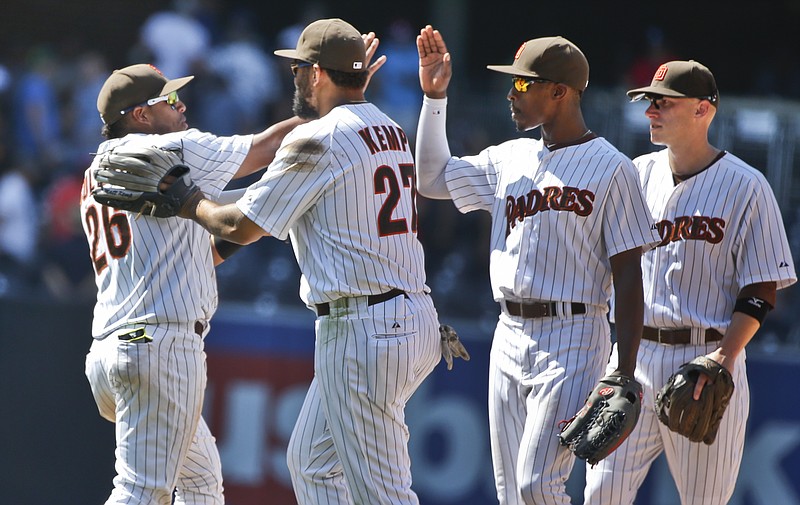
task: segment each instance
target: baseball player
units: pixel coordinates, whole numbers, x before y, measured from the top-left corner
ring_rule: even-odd
[[[727,503],[733,493],[742,457],[749,399],[744,350],[775,303],[776,291],[797,281],[781,215],[772,191],[762,174],[735,156],[708,143],[708,130],[719,106],[719,93],[710,69],[695,61],[671,61],[660,66],[649,86],[627,92],[635,100],[646,99],[651,102],[645,113],[650,122],[650,142],[667,148],[634,159],[650,212],[656,221],[661,240],[657,247],[642,256],[645,299],[645,326],[635,376],[645,389],[641,419],[629,438],[616,451],[593,468],[588,468],[585,504],[631,504],[654,459],[664,452],[683,505],[710,505]],[[695,443],[661,425],[654,410],[655,396],[675,369],[699,356],[707,356],[724,366],[734,376],[735,390],[720,425],[716,440],[710,445]],[[708,378],[701,373],[693,397],[698,400]],[[617,351],[615,347],[609,368],[616,366]]]
[[[276,50],[275,54],[292,60],[295,88],[293,111],[300,117],[313,120],[289,133],[261,180],[251,185],[239,201],[222,207],[199,194],[185,205],[180,215],[194,219],[216,235],[244,245],[268,234],[283,240],[290,237],[301,272],[300,297],[317,314],[314,376],[288,446],[288,463],[298,503],[417,504],[418,500],[412,489],[404,409],[407,400],[441,359],[438,317],[425,282],[423,250],[417,236],[414,163],[407,135],[396,123],[364,98],[364,85],[368,77],[364,45],[357,29],[340,19],[323,19],[306,26],[295,49]]]
[[[97,102],[107,140],[99,146],[97,156],[86,172],[81,197],[82,224],[88,241],[98,290],[92,327],[93,342],[86,360],[86,373],[101,416],[116,423],[116,475],[109,503],[168,505],[177,486],[176,504],[224,504],[219,456],[213,438],[201,415],[206,379],[203,340],[218,302],[213,262],[232,252],[232,245],[219,242],[213,254],[208,233],[195,223],[179,219],[160,220],[150,216],[138,216],[98,204],[90,194],[96,183],[91,175],[100,158],[115,147],[150,146],[179,149],[185,162],[192,165],[197,183],[210,195],[219,195],[231,178],[246,175],[270,163],[284,134],[302,120],[293,118],[255,135],[220,137],[188,128],[184,114],[186,107],[177,94],[193,77],[169,80],[151,65],[139,64],[114,71],[102,87]]]
[[[427,25],[417,39],[420,62],[420,81],[424,96],[417,137],[418,186],[420,193],[431,198],[452,199],[460,211],[484,210],[492,214],[490,272],[493,295],[502,307],[490,354],[489,414],[492,455],[498,498],[501,504],[569,504],[564,484],[574,463],[574,455],[558,443],[559,422],[573,416],[603,374],[611,350],[610,331],[606,316],[612,284],[623,309],[617,315],[621,359],[616,372],[632,378],[642,325],[641,248],[657,240],[630,160],[586,127],[581,111],[581,96],[588,83],[589,65],[577,46],[562,37],[538,38],[522,43],[511,65],[494,65],[487,68],[510,75],[513,83],[508,95],[512,120],[520,132],[541,127],[541,139],[517,139],[486,148],[475,156],[452,157],[445,134],[446,92],[451,75],[451,59],[441,34]]]

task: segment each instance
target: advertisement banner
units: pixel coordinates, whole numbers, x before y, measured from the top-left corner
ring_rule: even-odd
[[[286,464],[286,446],[313,372],[314,319],[311,313],[283,319],[292,323],[226,316],[224,312],[217,315],[207,341],[209,388],[205,415],[217,439],[222,459],[228,505],[295,504]],[[425,505],[484,505],[497,503],[492,473],[486,400],[488,392],[488,363],[491,329],[478,329],[475,324],[455,325],[473,357],[469,362],[458,361],[449,373],[443,362],[423,384],[406,407],[414,488]],[[748,361],[752,401],[744,459],[732,505],[800,505],[800,407],[785,399],[795,397],[788,390],[800,371],[800,361],[795,355],[790,357],[751,352]],[[636,500],[637,505],[674,505],[679,501],[664,459],[657,459]],[[566,487],[575,504],[582,504],[583,464],[579,461]]]

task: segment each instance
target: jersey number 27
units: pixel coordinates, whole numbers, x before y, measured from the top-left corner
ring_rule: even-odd
[[[395,211],[401,199],[402,191],[395,172],[389,165],[382,165],[375,170],[374,177],[375,194],[388,194],[378,214],[378,231],[380,236],[385,236],[408,233],[409,229],[406,217],[394,217]],[[399,167],[403,188],[410,189],[412,210],[411,223],[411,232],[416,233],[418,221],[416,205],[416,176],[413,163],[400,163]]]

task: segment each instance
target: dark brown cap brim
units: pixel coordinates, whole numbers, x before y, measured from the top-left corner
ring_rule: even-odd
[[[662,96],[673,97],[686,98],[687,95],[672,90],[664,87],[650,86],[634,89],[627,92],[628,97],[633,98],[637,95],[643,95],[642,96],[649,94]]]
[[[511,75],[515,75],[533,77],[543,78],[543,77],[534,72],[524,69],[518,68],[512,65],[487,65],[487,69],[498,72]]]

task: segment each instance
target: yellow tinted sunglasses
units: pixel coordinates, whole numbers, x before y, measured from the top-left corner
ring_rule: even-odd
[[[123,115],[131,111],[135,108],[139,106],[152,106],[160,102],[165,101],[174,108],[175,104],[180,100],[177,91],[173,91],[168,94],[160,96],[155,98],[149,99],[145,102],[129,107],[119,112]]]
[[[546,79],[527,77],[513,76],[512,81],[513,85],[516,90],[521,93],[526,93],[530,84],[537,83],[547,83],[554,82]]]

